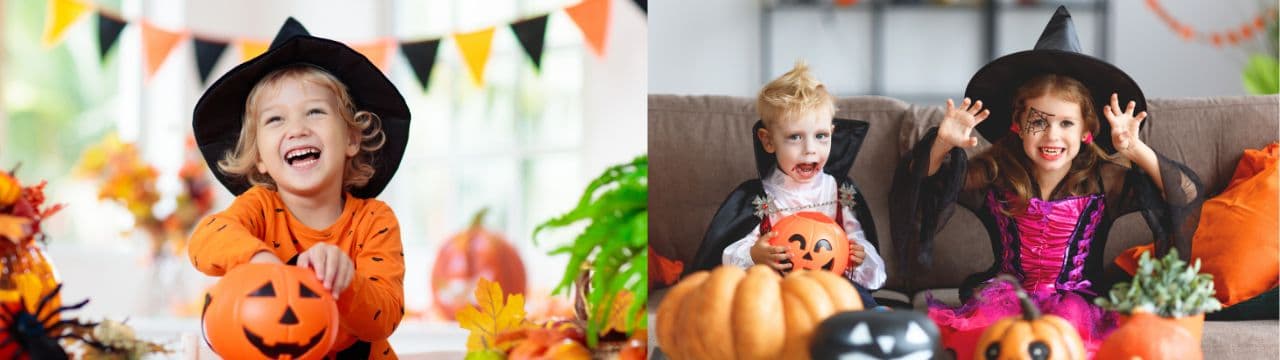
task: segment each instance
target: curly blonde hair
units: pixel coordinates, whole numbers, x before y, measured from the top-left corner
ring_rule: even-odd
[[[315,66],[302,64],[290,66],[273,71],[257,82],[247,97],[239,139],[235,147],[227,152],[217,165],[219,170],[229,176],[247,179],[250,184],[276,190],[276,184],[269,175],[257,171],[256,165],[261,159],[256,147],[257,135],[256,120],[259,114],[260,105],[266,97],[277,93],[284,80],[294,79],[323,87],[329,90],[335,95],[338,106],[337,115],[345,122],[348,133],[360,134],[360,149],[356,156],[347,159],[343,174],[343,190],[348,191],[365,185],[374,174],[373,153],[382,147],[386,141],[379,117],[374,113],[357,109],[346,85],[329,72]]]
[[[825,86],[810,73],[807,65],[803,60],[799,60],[790,71],[766,84],[760,91],[757,98],[757,110],[766,128],[771,128],[780,121],[794,119],[800,115],[817,112],[825,118],[832,118],[837,110],[833,96],[826,90]]]

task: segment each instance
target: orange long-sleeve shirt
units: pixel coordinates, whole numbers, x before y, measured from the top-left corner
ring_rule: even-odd
[[[370,359],[397,358],[387,340],[404,315],[403,295],[404,257],[398,222],[390,207],[376,199],[360,199],[345,193],[345,203],[341,216],[329,228],[317,230],[303,224],[290,214],[277,192],[261,187],[253,187],[236,198],[226,210],[203,219],[191,235],[189,253],[193,265],[202,272],[212,276],[222,276],[229,269],[247,262],[259,251],[270,251],[284,261],[291,259],[318,243],[329,243],[345,251],[354,263],[355,273],[349,287],[340,294],[337,304],[341,315],[339,337],[330,355],[335,355],[344,350],[368,352]]]

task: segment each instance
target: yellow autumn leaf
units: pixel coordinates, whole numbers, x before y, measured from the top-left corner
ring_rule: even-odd
[[[499,283],[480,278],[475,291],[475,296],[480,307],[468,306],[458,311],[456,317],[461,327],[470,331],[467,343],[468,352],[488,350],[495,350],[504,352],[510,347],[515,345],[511,342],[496,343],[497,336],[506,331],[515,330],[527,326],[525,318],[524,299],[522,294],[513,294],[507,295],[504,303],[502,288]]]

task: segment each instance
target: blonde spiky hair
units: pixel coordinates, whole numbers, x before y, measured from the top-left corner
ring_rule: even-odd
[[[761,90],[757,99],[757,110],[763,121],[766,128],[772,128],[778,121],[792,119],[799,115],[814,112],[820,112],[824,117],[829,118],[833,117],[836,111],[833,98],[827,91],[824,85],[815,78],[809,71],[807,64],[802,60],[798,60],[792,70],[766,84]]]

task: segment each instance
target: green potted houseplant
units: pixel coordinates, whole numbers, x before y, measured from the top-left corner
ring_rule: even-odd
[[[554,293],[560,294],[571,287],[576,288],[575,306],[579,317],[586,321],[588,346],[595,349],[600,337],[608,334],[612,330],[626,333],[629,337],[643,339],[646,324],[642,313],[647,300],[647,242],[648,217],[647,156],[642,155],[629,162],[608,168],[588,185],[575,208],[536,227],[533,234],[536,243],[539,234],[548,229],[567,227],[584,221],[588,223],[571,242],[564,243],[551,250],[550,254],[568,254],[570,258],[562,278]],[[636,351],[629,346],[623,350],[624,358],[628,350]]]
[[[1131,282],[1116,284],[1107,296],[1095,299],[1096,304],[1105,309],[1116,311],[1124,315],[1121,320],[1121,327],[1131,318],[1142,316],[1155,316],[1175,322],[1189,331],[1196,341],[1201,340],[1205,313],[1221,310],[1221,303],[1214,297],[1215,293],[1212,275],[1199,272],[1200,264],[1198,259],[1190,266],[1178,257],[1176,249],[1172,249],[1161,259],[1155,260],[1148,251],[1141,255],[1136,272]]]

